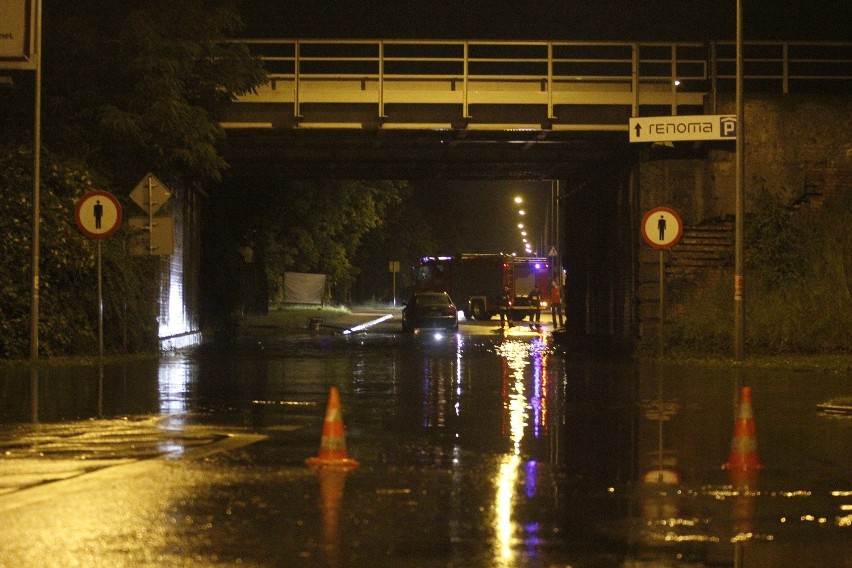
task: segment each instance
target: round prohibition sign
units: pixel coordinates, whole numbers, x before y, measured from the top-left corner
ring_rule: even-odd
[[[116,197],[107,191],[96,190],[87,193],[77,201],[75,209],[75,220],[79,230],[86,236],[92,239],[100,239],[108,237],[117,231],[121,223],[122,217],[122,208]]]
[[[664,207],[657,207],[647,212],[643,218],[641,225],[641,229],[643,238],[647,244],[654,248],[661,249],[667,249],[673,247],[681,238],[683,231],[683,223],[679,214],[670,208]]]

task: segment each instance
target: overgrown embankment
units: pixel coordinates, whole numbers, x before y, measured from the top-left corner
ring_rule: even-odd
[[[754,202],[753,212],[747,217],[745,235],[746,285],[744,297],[746,350],[750,353],[761,355],[796,354],[852,354],[852,238],[848,229],[852,224],[852,192],[844,191],[826,200],[821,207],[790,208],[772,198],[769,192],[760,192]],[[667,307],[666,340],[670,351],[717,354],[730,353],[733,339],[733,273],[729,270],[716,279],[697,285],[673,283]]]

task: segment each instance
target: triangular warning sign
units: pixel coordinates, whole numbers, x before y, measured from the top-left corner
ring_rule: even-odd
[[[553,245],[548,253],[548,256],[553,257],[559,256],[558,255],[558,253],[555,247]]]

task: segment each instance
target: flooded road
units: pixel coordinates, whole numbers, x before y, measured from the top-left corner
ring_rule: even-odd
[[[116,365],[41,369],[37,377],[10,371],[0,379],[3,429],[0,438],[0,566],[154,566],[555,567],[852,566],[852,417],[820,411],[822,404],[852,394],[850,374],[669,364],[567,355],[551,344],[547,336],[516,327],[505,337],[484,324],[463,324],[459,335],[400,334],[398,319],[352,335],[318,333],[278,336],[271,332],[230,348],[207,346],[160,359]],[[346,452],[361,465],[352,471],[307,468],[304,459],[319,455],[331,386],[339,389]],[[743,476],[722,467],[742,454],[749,468]],[[741,403],[745,386],[752,404]]]

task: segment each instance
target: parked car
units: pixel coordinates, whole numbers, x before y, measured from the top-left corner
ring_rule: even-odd
[[[458,315],[457,308],[447,292],[417,292],[411,296],[402,311],[402,325],[403,331],[410,332],[420,328],[440,328],[454,330],[458,330]]]

